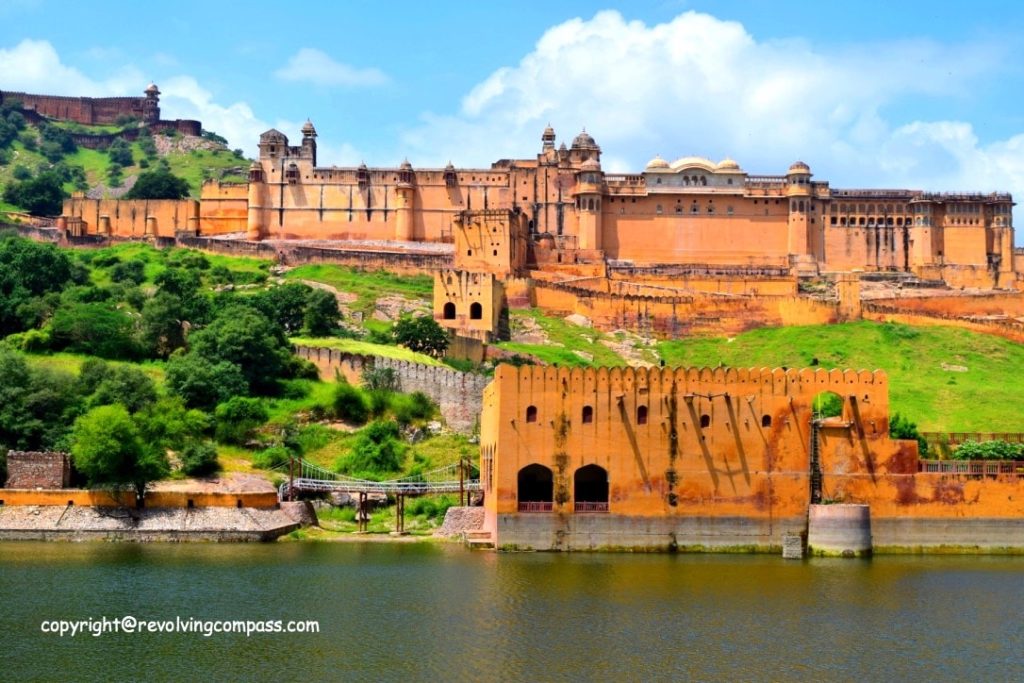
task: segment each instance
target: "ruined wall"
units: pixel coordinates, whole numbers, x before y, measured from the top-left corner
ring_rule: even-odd
[[[107,237],[128,239],[150,237],[161,237],[174,238],[177,231],[195,231],[198,225],[199,202],[191,199],[175,200],[136,200],[90,199],[80,196],[64,200],[62,216],[66,219],[80,219],[84,230],[83,235],[102,235]]]
[[[7,455],[7,463],[8,477],[5,488],[14,489],[29,489],[44,488],[59,489],[67,487],[70,482],[70,460],[67,453],[53,452],[35,452],[9,451]]]
[[[175,242],[180,246],[233,255],[273,259],[285,264],[294,265],[306,263],[332,263],[367,270],[386,270],[394,273],[410,275],[432,274],[438,269],[451,267],[451,253],[425,253],[410,251],[367,250],[352,248],[323,248],[302,245],[182,236],[178,235]]]
[[[938,311],[906,309],[895,303],[905,300],[895,299],[882,302],[863,302],[863,319],[881,322],[892,322],[915,326],[936,326],[953,327],[1001,337],[1024,344],[1024,324],[1016,319],[990,320],[966,317],[953,313],[942,313]]]
[[[672,338],[690,335],[729,335],[767,325],[801,325],[834,323],[839,320],[838,308],[834,304],[796,297],[640,296],[608,293],[570,284],[535,282],[534,299],[538,307],[550,312],[582,315],[592,320],[596,327],[606,330],[625,329]]]
[[[477,424],[481,408],[481,397],[489,378],[483,375],[461,372],[442,366],[432,366],[377,356],[364,356],[347,353],[332,349],[299,346],[295,348],[295,354],[314,363],[318,367],[322,378],[329,381],[334,379],[336,369],[352,384],[361,384],[363,369],[388,367],[395,371],[399,379],[400,391],[408,393],[419,391],[430,397],[439,407],[442,416],[451,429],[462,432],[472,432]]]

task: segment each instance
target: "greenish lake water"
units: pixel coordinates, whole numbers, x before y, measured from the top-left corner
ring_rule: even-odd
[[[429,544],[361,544],[169,545],[0,543],[0,680],[374,680],[490,681],[495,680],[1019,680],[1024,670],[1024,558],[974,557],[879,557],[872,560],[785,561],[775,556],[683,555],[497,554]],[[42,620],[116,618],[127,614],[141,619],[264,620],[319,620],[319,634],[238,635],[150,634],[61,637],[40,632]]]

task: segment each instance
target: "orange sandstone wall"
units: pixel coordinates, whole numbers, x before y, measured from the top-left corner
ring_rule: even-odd
[[[602,216],[602,247],[609,258],[647,263],[695,263],[749,265],[789,265],[788,246],[788,200],[757,199],[734,196],[697,197],[698,213],[692,213],[693,198],[653,194],[645,197],[604,198]],[[714,214],[708,214],[709,200],[714,208]]]
[[[176,231],[195,230],[199,216],[199,202],[190,199],[178,200],[118,200],[108,199],[98,200],[74,197],[64,201],[63,216],[83,219],[85,226],[84,234],[93,235],[100,234],[101,217],[108,217],[110,224],[110,236],[117,238],[141,238],[149,236],[174,238]],[[147,235],[147,218],[155,218],[155,233]]]
[[[585,465],[597,464],[609,473],[609,513],[633,516],[703,516],[796,517],[805,513],[809,494],[809,436],[812,400],[823,391],[834,391],[846,399],[845,418],[876,426],[863,432],[855,450],[841,449],[838,442],[823,445],[823,467],[846,467],[864,446],[879,473],[907,465],[896,456],[903,444],[888,439],[888,383],[884,372],[741,369],[579,369],[500,366],[484,397],[484,416],[480,424],[486,506],[493,516],[518,512],[517,479],[520,469],[535,462],[554,472],[554,512],[572,512],[574,472]],[[583,421],[589,407],[590,421]]]
[[[248,207],[248,185],[241,183],[221,183],[216,180],[210,180],[203,183],[200,199],[199,233],[205,235],[216,235],[232,233],[245,233],[247,229]]]
[[[116,494],[107,491],[74,489],[46,490],[0,489],[0,500],[5,505],[32,506],[64,506],[68,505],[100,507],[133,507],[137,503],[134,492],[127,491]],[[245,492],[237,493],[215,492],[151,491],[145,497],[147,508],[187,508],[191,500],[194,507],[244,507],[270,509],[278,506],[277,494],[273,492]]]

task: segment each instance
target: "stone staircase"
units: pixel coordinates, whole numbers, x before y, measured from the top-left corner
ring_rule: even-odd
[[[494,537],[490,531],[480,530],[466,531],[462,534],[464,545],[470,549],[495,549]]]

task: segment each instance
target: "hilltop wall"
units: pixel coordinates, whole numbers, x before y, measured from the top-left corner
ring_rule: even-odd
[[[588,317],[596,327],[606,330],[625,329],[672,338],[695,335],[732,335],[761,326],[826,324],[837,322],[842,318],[835,304],[797,297],[758,297],[690,296],[658,296],[610,293],[571,284],[539,281],[535,283],[534,304],[550,313],[577,314]]]
[[[333,349],[299,346],[294,349],[297,355],[315,364],[324,380],[334,380],[336,371],[352,384],[361,384],[363,370],[371,368],[392,368],[399,378],[400,391],[408,393],[421,391],[438,404],[442,416],[451,429],[468,434],[474,430],[481,410],[483,390],[491,378],[478,374],[462,372],[447,367],[433,366],[378,356],[367,356],[348,353]]]

